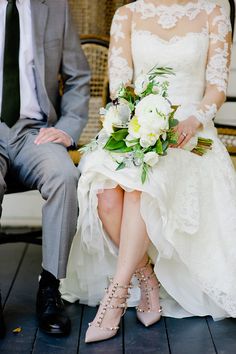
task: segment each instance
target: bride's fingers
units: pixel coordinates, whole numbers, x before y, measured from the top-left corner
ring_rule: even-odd
[[[176,145],[174,146],[179,147],[181,143],[185,140],[186,134],[182,132],[178,132],[179,136],[178,137],[178,141]]]
[[[179,144],[178,148],[181,148],[185,146],[192,137],[192,134],[187,134],[184,139],[181,143],[182,144]]]

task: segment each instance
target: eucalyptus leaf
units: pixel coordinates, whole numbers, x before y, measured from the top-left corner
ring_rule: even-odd
[[[146,163],[143,163],[142,168],[141,178],[142,184],[144,184],[147,178],[148,171],[148,167]]]
[[[119,163],[116,169],[116,171],[123,169],[127,166],[126,165],[124,162],[120,162],[122,163]]]
[[[156,152],[158,155],[162,155],[163,153],[163,148],[162,143],[160,139],[158,139],[156,145]]]
[[[166,140],[162,143],[163,153],[164,154],[165,153],[169,146],[169,142],[170,141]]]

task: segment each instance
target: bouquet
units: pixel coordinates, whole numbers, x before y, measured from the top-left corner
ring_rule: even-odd
[[[136,80],[134,85],[122,85],[119,90],[116,98],[104,108],[99,109],[102,117],[103,128],[95,139],[88,145],[80,149],[83,151],[91,150],[99,145],[109,152],[117,164],[117,170],[132,166],[140,167],[141,173],[141,180],[143,184],[146,181],[149,169],[156,165],[161,157],[166,155],[169,147],[177,144],[178,138],[174,128],[178,125],[178,121],[175,117],[175,112],[178,106],[173,106],[168,98],[168,80],[158,80],[158,78],[174,74],[171,68],[165,67],[155,67],[146,74],[140,75]],[[190,148],[192,152],[202,155],[212,146],[212,140],[203,138],[197,138],[196,144]]]

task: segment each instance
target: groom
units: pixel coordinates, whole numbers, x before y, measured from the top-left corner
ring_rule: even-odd
[[[68,154],[67,148],[76,143],[87,121],[89,92],[89,69],[75,32],[72,26],[67,0],[0,0],[0,7],[0,129],[0,199],[1,203],[6,189],[5,176],[10,174],[22,184],[28,188],[35,188],[39,190],[45,201],[42,212],[43,234],[43,251],[42,270],[37,297],[36,309],[40,328],[49,334],[62,335],[68,334],[70,330],[70,321],[64,312],[63,305],[58,288],[60,279],[65,277],[68,256],[73,236],[75,234],[77,217],[77,195],[76,190],[79,175]],[[5,329],[0,295],[0,337],[4,337]],[[63,95],[59,96],[58,81],[59,73],[63,82]]]

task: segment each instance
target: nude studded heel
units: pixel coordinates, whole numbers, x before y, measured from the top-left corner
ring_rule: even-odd
[[[97,314],[93,322],[89,323],[89,327],[86,333],[85,342],[87,343],[105,340],[112,338],[116,335],[119,328],[119,324],[121,317],[125,314],[127,307],[127,300],[129,297],[128,291],[131,287],[130,285],[126,286],[123,286],[118,283],[113,283],[113,281],[107,290],[106,288],[106,293],[103,299],[100,304]],[[123,310],[120,316],[118,321],[112,327],[106,326],[102,326],[103,321],[104,323],[104,318],[108,310],[119,310],[119,308]],[[121,289],[125,290],[126,294],[117,295],[117,294]],[[123,302],[119,304],[114,303],[114,299],[116,303],[117,301],[122,300]]]
[[[151,285],[152,279],[156,277],[156,276],[151,265],[148,260],[148,263],[144,267],[137,270],[135,274],[139,282],[139,286],[141,291],[141,302],[142,304],[136,307],[136,311],[137,317],[141,323],[147,327],[159,321],[161,317],[162,310],[159,304],[159,288],[160,286],[158,280],[156,279],[157,284],[153,286]],[[156,301],[155,299],[156,296]]]

